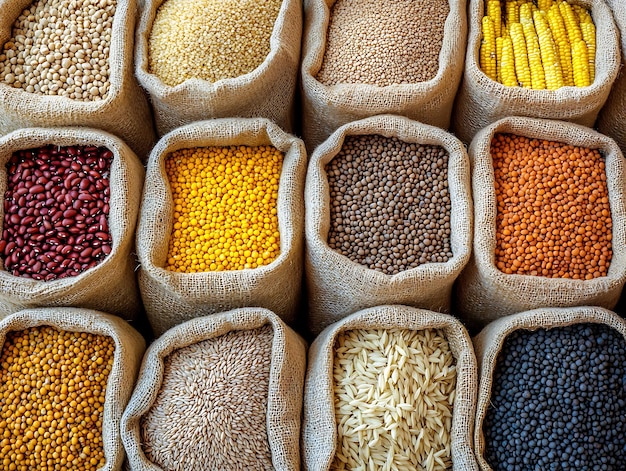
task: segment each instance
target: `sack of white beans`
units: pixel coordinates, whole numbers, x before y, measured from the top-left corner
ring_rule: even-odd
[[[0,138],[0,193],[3,203],[3,215],[0,260],[0,317],[25,308],[55,306],[72,306],[105,311],[129,319],[134,319],[141,308],[141,303],[135,273],[134,236],[143,186],[144,168],[132,150],[118,138],[101,131],[84,128],[65,128],[43,129],[20,129]]]
[[[315,335],[332,323],[361,309],[384,304],[403,304],[443,312],[450,309],[452,284],[470,258],[472,219],[469,160],[464,147],[455,137],[442,130],[401,117],[385,115],[369,118],[342,126],[313,153],[309,164],[305,192],[307,207],[305,226],[306,236],[305,269],[309,303],[309,328]]]
[[[468,333],[458,320],[449,315],[395,305],[375,307],[358,312],[330,326],[319,335],[310,348],[305,384],[302,447],[304,466],[306,470],[373,469],[405,470],[413,469],[473,471],[478,469],[473,455],[472,437],[477,379],[476,360]]]
[[[453,103],[462,74],[467,28],[465,1],[456,0],[434,0],[419,2],[388,2],[377,0],[359,3],[342,0],[305,0],[305,20],[301,71],[303,110],[303,135],[310,153],[337,129],[347,123],[372,116],[387,113],[400,115],[445,129],[449,127]]]
[[[243,308],[209,316],[196,318],[166,332],[150,346],[144,358],[138,383],[122,419],[121,432],[132,470],[183,470],[187,471],[261,469],[299,470],[300,465],[299,442],[303,388],[306,360],[306,343],[273,313],[263,308]]]

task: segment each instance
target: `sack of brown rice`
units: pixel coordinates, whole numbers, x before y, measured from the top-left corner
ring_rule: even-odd
[[[121,434],[133,471],[148,470],[182,470],[186,471],[262,469],[298,470],[300,466],[299,443],[303,386],[306,361],[306,346],[303,340],[273,313],[263,308],[243,308],[209,316],[196,318],[167,331],[150,346],[144,358],[137,386],[122,419]]]
[[[386,304],[402,304],[444,312],[450,308],[452,285],[470,257],[472,221],[469,161],[464,147],[456,138],[442,130],[400,117],[383,115],[344,125],[316,149],[309,164],[305,193],[307,205],[306,222],[306,278],[309,302],[309,329],[316,334],[332,323],[363,308]]]
[[[418,2],[390,2],[379,0],[356,2],[349,0],[305,0],[305,24],[301,70],[303,110],[303,135],[310,153],[337,129],[347,123],[380,114],[397,114],[444,129],[449,127],[453,103],[462,74],[467,31],[465,2],[458,0],[433,0]]]
[[[478,469],[472,452],[472,436],[477,379],[476,362],[470,338],[462,324],[452,316],[403,306],[381,306],[360,311],[330,326],[319,335],[310,348],[304,394],[304,411],[302,445],[304,468],[308,470],[380,469],[400,470],[410,469],[474,471]]]
[[[626,182],[624,172],[624,157],[613,140],[590,129],[570,123],[518,117],[509,117],[488,126],[476,136],[470,147],[474,209],[474,246],[470,261],[458,280],[456,287],[457,313],[473,328],[480,328],[499,317],[540,307],[561,307],[591,305],[613,308],[617,302],[626,279]]]
[[[479,63],[479,54],[482,38],[482,19],[484,15],[486,0],[469,0],[469,27],[468,42],[463,79],[457,95],[453,117],[452,129],[463,142],[469,144],[478,131],[500,119],[510,116],[525,116],[537,118],[565,120],[590,127],[594,124],[600,110],[606,101],[620,66],[619,35],[610,10],[602,0],[576,0],[576,3],[590,10],[596,29],[595,81],[588,87],[575,87],[567,86],[554,90],[537,90],[519,87],[507,87],[488,77],[481,69]]]

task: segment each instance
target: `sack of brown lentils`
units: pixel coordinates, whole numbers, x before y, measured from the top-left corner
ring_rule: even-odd
[[[309,329],[316,334],[332,323],[363,308],[386,304],[403,304],[443,312],[450,309],[452,284],[470,258],[472,219],[469,160],[464,147],[456,138],[442,130],[401,117],[385,115],[365,119],[342,126],[326,141],[316,149],[310,160],[305,191],[307,205],[306,222],[306,280],[309,298]]]
[[[610,10],[602,0],[577,0],[576,3],[590,9],[596,29],[597,45],[595,60],[595,79],[590,86],[580,88],[567,86],[554,90],[536,90],[519,87],[507,87],[488,77],[481,69],[479,63],[479,54],[482,38],[482,20],[485,10],[485,0],[469,0],[469,27],[468,42],[463,79],[457,95],[452,126],[455,133],[466,144],[470,143],[478,131],[500,119],[510,116],[526,116],[536,118],[565,120],[587,126],[593,126],[598,114],[608,97],[613,83],[619,71],[620,59],[618,39],[619,35]]]
[[[66,128],[44,129],[20,129],[0,138],[0,192],[4,204],[0,258],[0,317],[27,308],[61,306],[72,306],[105,311],[133,320],[142,306],[135,276],[134,235],[143,185],[144,169],[136,155],[119,139],[105,132],[83,128]]]
[[[590,305],[613,308],[617,302],[626,279],[626,185],[623,154],[613,140],[590,129],[571,123],[510,116],[480,131],[470,146],[474,208],[474,245],[470,261],[458,280],[456,292],[457,311],[472,328],[481,328],[499,317],[540,307],[560,307]]]
[[[371,469],[372,460],[377,466],[399,470],[417,466],[424,469],[478,470],[472,447],[472,437],[477,379],[476,360],[468,333],[459,321],[452,316],[403,306],[391,305],[366,309],[343,319],[324,330],[310,346],[304,393],[304,409],[302,443],[304,468],[308,470],[349,469]]]
[[[0,44],[4,45],[0,53],[0,135],[23,127],[87,126],[104,130],[122,138],[143,160],[147,157],[155,138],[150,109],[145,95],[139,86],[133,72],[133,45],[137,6],[135,0],[124,1],[108,0],[86,0],[78,6],[70,0],[55,0],[47,2],[32,2],[28,0],[9,0],[3,3],[0,24]]]
[[[0,389],[5,397],[13,397],[13,391],[32,383],[31,394],[23,394],[14,401],[14,410],[6,403],[1,407],[10,409],[2,416],[6,423],[23,425],[5,427],[4,431],[12,437],[9,445],[0,451],[0,461],[14,463],[18,470],[22,464],[25,469],[43,469],[47,466],[89,470],[112,471],[121,470],[125,454],[120,435],[120,423],[123,412],[131,396],[145,347],[145,342],[141,335],[120,318],[92,310],[62,307],[24,310],[0,320],[0,364]],[[45,435],[37,430],[45,421],[51,424]],[[59,410],[60,416],[48,410],[51,403]],[[31,411],[30,422],[24,419],[24,409]],[[19,449],[22,441],[30,451],[26,453]],[[58,436],[57,445],[46,436]]]
[[[303,135],[310,153],[341,126],[356,120],[387,113],[400,115],[445,129],[449,127],[453,103],[462,74],[467,28],[465,2],[460,0],[431,0],[419,2],[390,2],[382,0],[370,0],[358,3],[350,0],[305,0],[304,5],[306,18],[303,45],[303,58],[301,67],[303,111]]]

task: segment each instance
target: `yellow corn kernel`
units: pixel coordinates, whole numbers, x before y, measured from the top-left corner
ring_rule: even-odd
[[[497,37],[496,40],[496,73],[497,81],[502,84],[502,73],[501,69],[502,59],[502,54],[503,38],[501,37]]]
[[[564,85],[569,86],[574,86],[572,61],[571,48],[568,38],[564,22],[558,5],[553,5],[547,13],[547,17],[551,32],[555,42],[562,71]]]
[[[572,45],[573,70],[575,86],[584,87],[591,85],[588,56],[586,43],[582,39]]]
[[[519,86],[526,88],[531,88],[532,84],[530,67],[529,65],[527,49],[522,25],[519,23],[513,23],[510,27],[510,32],[514,56],[515,70]]]
[[[593,21],[591,16],[588,10],[583,7],[579,5],[571,5],[572,8],[577,15],[579,19],[580,24],[585,23],[592,23],[593,25]]]
[[[515,23],[519,23],[520,19],[519,10],[519,4],[517,0],[508,0],[505,4],[505,12],[506,22],[509,26]]]
[[[525,2],[527,3],[522,3],[519,8],[520,20],[521,23],[524,23],[526,21],[531,21],[532,23],[532,6],[533,6],[532,2]]]
[[[571,45],[578,41],[582,39],[582,34],[579,25],[579,21],[578,17],[574,11],[571,6],[567,1],[562,1],[559,5],[559,7],[566,29],[569,41]]]
[[[593,22],[581,22],[580,26],[582,34],[583,39],[587,46],[587,51],[589,67],[589,77],[592,84],[595,79],[595,66],[596,44],[596,30]]]
[[[531,89],[546,89],[545,74],[542,63],[540,48],[537,35],[532,18],[529,22],[522,14],[522,9],[520,9],[520,16],[522,20],[522,24],[527,51],[529,65],[531,73]]]
[[[537,0],[538,9],[542,11],[547,12],[553,5],[553,0]]]
[[[481,69],[487,76],[493,80],[497,80],[496,47],[496,40],[493,22],[487,15],[482,20],[482,33],[483,37],[480,50],[480,65]]]
[[[555,90],[564,86],[561,67],[552,35],[547,22],[542,12],[536,11],[533,16],[535,26],[539,43],[542,62],[545,76],[547,90]]]
[[[504,86],[511,87],[518,87],[518,82],[515,71],[515,64],[513,46],[511,37],[506,37],[502,38],[502,46],[501,71],[501,82]]]
[[[494,25],[495,37],[501,37],[502,33],[501,9],[500,0],[487,0],[487,16],[492,20]]]

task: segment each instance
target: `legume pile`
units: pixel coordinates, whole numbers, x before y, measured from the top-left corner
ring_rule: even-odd
[[[148,413],[142,417],[141,426],[145,454],[150,461],[169,471],[241,470],[245,469],[274,470],[267,432],[267,410],[273,331],[269,325],[257,329],[233,332],[179,349],[166,357],[164,376],[158,396]]]
[[[50,145],[42,148],[16,151],[7,163],[8,185],[5,193],[3,231],[0,243],[0,253],[3,257],[4,267],[14,275],[48,281],[77,275],[101,262],[112,250],[108,222],[110,189],[108,177],[113,154],[109,149],[92,146],[78,146],[62,147]]]
[[[524,471],[537,469],[584,470],[622,470],[626,461],[626,449],[623,444],[626,430],[626,343],[619,333],[607,326],[594,324],[579,324],[570,326],[532,332],[519,330],[507,337],[497,360],[489,407],[483,426],[486,445],[485,458],[495,471],[506,470]]]
[[[112,338],[93,334],[61,331],[45,325],[7,334],[0,359],[0,428],[3,432],[0,438],[0,462],[5,470],[94,470],[102,467],[106,462],[102,438],[103,416],[107,383],[113,365],[115,345]]]
[[[338,432],[338,446],[331,470],[367,469],[372,470],[392,470],[423,469],[429,471],[450,469],[452,465],[450,435],[456,384],[456,366],[447,341],[441,332],[436,330],[414,331],[396,329],[392,330],[354,330],[340,333],[335,343],[334,380],[335,414]]]
[[[446,262],[452,257],[450,241],[450,218],[451,204],[447,182],[448,154],[442,147],[407,143],[395,138],[388,138],[378,135],[363,136],[347,136],[340,152],[326,165],[330,194],[330,228],[328,236],[329,247],[348,257],[353,261],[389,275],[413,268],[425,263]]]
[[[324,85],[333,85],[341,83],[359,83],[375,85],[381,87],[397,84],[409,84],[429,81],[435,77],[439,68],[439,56],[443,42],[445,21],[449,12],[448,0],[404,0],[391,2],[384,0],[337,0],[331,8],[326,47],[321,68],[316,77]]]

